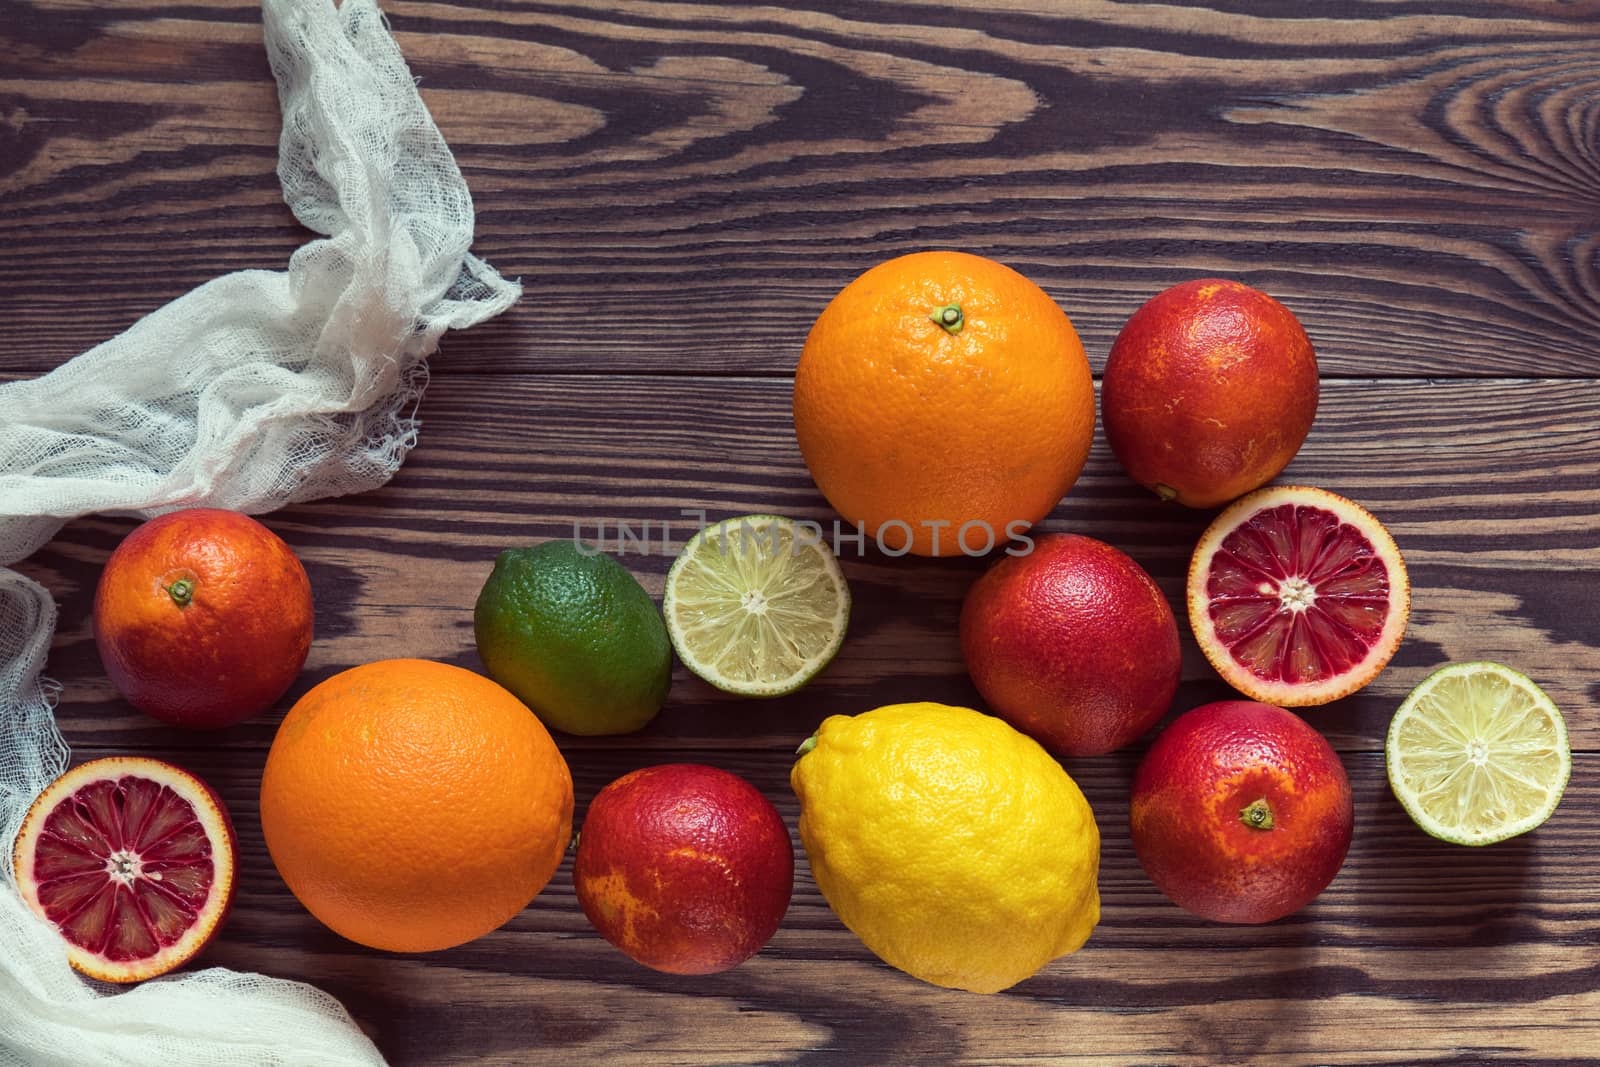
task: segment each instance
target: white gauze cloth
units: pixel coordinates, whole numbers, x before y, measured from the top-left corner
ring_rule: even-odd
[[[279,168],[285,199],[303,225],[325,236],[298,249],[285,272],[245,271],[218,278],[150,314],[128,330],[39,379],[0,385],[0,856],[0,1065],[54,1066],[382,1065],[382,1057],[336,1001],[307,985],[213,968],[108,995],[70,971],[58,934],[26,909],[12,884],[11,843],[31,799],[66,766],[68,754],[51,713],[54,686],[40,676],[56,618],[51,595],[7,566],[33,553],[71,517],[105,511],[146,516],[201,503],[259,514],[289,503],[371,489],[389,479],[416,438],[413,410],[425,380],[425,362],[444,330],[469,326],[504,311],[521,291],[468,251],[475,221],[469,192],[373,0],[263,0],[265,36],[283,113]]]

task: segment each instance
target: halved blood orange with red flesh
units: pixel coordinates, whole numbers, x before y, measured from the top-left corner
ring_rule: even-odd
[[[67,943],[70,964],[84,975],[110,982],[134,982],[164,974],[194,957],[221,926],[233,897],[237,851],[231,822],[220,799],[200,780],[171,764],[149,758],[113,757],[88,762],[68,771],[45,789],[27,813],[13,850],[17,883],[29,907],[56,926]]]
[[[1371,513],[1354,502],[1317,488],[1277,485],[1246,495],[1222,512],[1201,537],[1188,573],[1187,596],[1191,627],[1205,656],[1228,683],[1255,700],[1280,706],[1318,706],[1354,692],[1369,683],[1389,661],[1402,639],[1409,611],[1409,585],[1404,562],[1391,536]]]

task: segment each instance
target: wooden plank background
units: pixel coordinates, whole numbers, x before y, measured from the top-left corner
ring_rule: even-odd
[[[1600,4],[1490,1],[1175,4],[1006,0],[770,3],[390,2],[384,7],[477,199],[478,251],[528,290],[505,317],[446,341],[432,362],[420,444],[389,487],[294,508],[268,520],[305,558],[316,591],[318,638],[305,674],[276,712],[216,735],[179,734],[131,711],[106,683],[87,630],[94,580],[129,519],[75,521],[22,568],[56,593],[63,614],[49,669],[65,686],[58,715],[78,758],[137,750],[179,759],[220,788],[242,834],[240,901],[209,962],[312,981],[342,999],[394,1064],[1225,1064],[1585,1063],[1600,1059],[1600,583]],[[1268,289],[1296,311],[1316,344],[1325,382],[1313,434],[1285,476],[1362,500],[1388,524],[1410,562],[1412,628],[1389,671],[1359,695],[1306,714],[1342,752],[1357,794],[1357,834],[1346,868],[1314,906],[1264,928],[1211,925],[1170,906],[1141,874],[1125,834],[1128,784],[1143,748],[1069,763],[1103,830],[1103,921],[1084,951],[992,999],[934,989],[881,965],[831,916],[801,860],[789,917],[767,950],[730,974],[691,980],[634,966],[587,928],[565,865],[530,908],[498,933],[453,951],[409,958],[365,951],[322,929],[285,891],[262,846],[255,802],[260,767],[281,711],[311,684],[349,665],[402,652],[474,666],[470,606],[497,550],[620,519],[670,523],[674,551],[693,529],[681,509],[833,519],[798,457],[789,416],[789,377],[809,323],[837,288],[876,261],[923,247],[958,247],[1003,260],[1036,280],[1073,316],[1097,369],[1125,317],[1161,287],[1219,273]],[[206,279],[242,267],[278,269],[303,241],[274,177],[279,113],[251,0],[4,0],[0,24],[0,376],[44,373]],[[961,597],[982,561],[890,559],[874,552],[844,559],[857,604],[845,650],[816,684],[777,702],[734,701],[677,670],[668,707],[645,732],[616,739],[563,739],[582,807],[611,778],[646,763],[697,759],[745,774],[795,822],[787,778],[793,747],[826,715],[908,698],[976,703],[953,633]],[[1486,850],[1455,849],[1421,835],[1388,794],[1380,745],[1392,709],[1433,666],[1462,658],[1498,658],[1532,674],[1566,711],[1576,754],[1572,785],[1558,814],[1538,832]],[[1126,480],[1099,438],[1083,478],[1046,523],[1119,544],[1174,597],[1206,514],[1167,509]],[[1185,634],[1185,675],[1174,711],[1228,694]],[[657,596],[670,558],[657,551],[624,560]]]

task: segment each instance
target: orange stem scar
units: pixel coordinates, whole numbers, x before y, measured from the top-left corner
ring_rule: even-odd
[[[1243,824],[1253,830],[1266,831],[1274,828],[1274,818],[1272,810],[1264,796],[1252,802],[1243,808],[1240,813],[1240,819]]]

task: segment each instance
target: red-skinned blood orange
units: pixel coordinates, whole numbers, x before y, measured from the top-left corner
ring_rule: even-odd
[[[1177,718],[1155,741],[1135,775],[1130,811],[1131,835],[1139,861],[1155,885],[1172,901],[1192,913],[1217,922],[1266,923],[1297,911],[1318,896],[1342,867],[1353,833],[1353,795],[1342,764],[1326,739],[1292,712],[1255,702],[1225,701],[1198,707]]]
[[[1101,754],[1126,745],[1148,730],[1167,711],[1180,679],[1181,655],[1177,623],[1166,599],[1150,576],[1132,559],[1111,545],[1080,535],[1048,534],[1035,537],[1031,553],[1002,559],[974,583],[965,600],[959,624],[963,654],[970,675],[993,712],[1058,755],[1077,756]]]
[[[1102,386],[1102,412],[1108,443],[1131,478],[1163,497],[1198,509],[1218,506],[1262,485],[1280,473],[1298,451],[1314,420],[1319,394],[1318,369],[1311,341],[1293,313],[1271,296],[1238,282],[1208,277],[1175,286],[1153,297],[1126,322],[1107,359]]]
[[[302,669],[312,640],[313,610],[310,583],[300,560],[284,541],[253,518],[229,510],[197,508],[168,513],[136,527],[111,555],[101,575],[94,602],[94,636],[108,676],[126,699],[142,711],[169,724],[195,728],[217,728],[235,724],[270,707],[284,694]]]
[[[701,975],[729,970],[755,954],[772,937],[788,907],[793,885],[793,848],[786,827],[773,805],[752,784],[729,772],[699,764],[670,764],[636,770],[607,785],[592,801],[581,828],[573,874],[578,900],[593,927],[637,963],[672,974]]]

